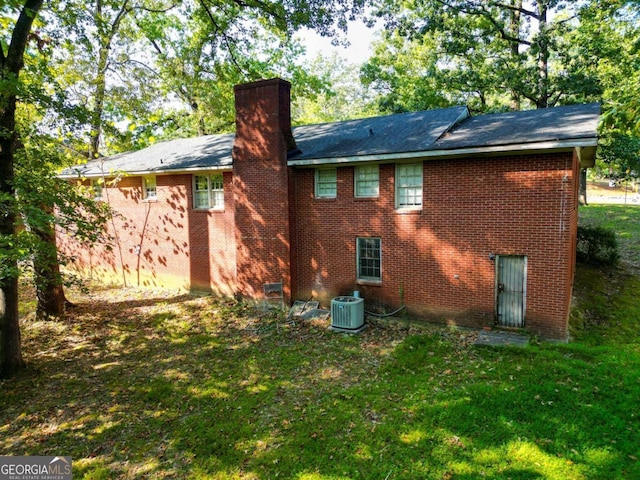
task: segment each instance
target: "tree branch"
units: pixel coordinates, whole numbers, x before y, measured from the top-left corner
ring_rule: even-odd
[[[16,22],[6,56],[2,56],[3,62],[2,67],[13,74],[17,75],[23,67],[24,61],[24,53],[34,19],[42,6],[44,0],[26,0],[24,5]]]
[[[494,27],[497,34],[498,33],[503,40],[514,43],[531,46],[532,42],[519,37],[513,36],[506,32],[502,25],[498,22],[484,6],[477,8],[466,8],[454,5],[444,0],[435,0],[439,3],[454,10],[470,15],[484,16]],[[518,10],[514,6],[513,10]]]
[[[225,31],[222,30],[216,21],[213,15],[206,4],[204,0],[199,0],[200,4],[205,11],[210,20],[216,29],[216,32],[219,32],[222,36],[224,42],[227,46],[231,61],[236,68],[244,75],[248,74],[240,65],[237,61],[235,56],[233,52],[233,49],[228,36]],[[236,3],[239,4],[237,0]],[[244,2],[239,2],[244,4]]]
[[[518,12],[533,18],[538,19],[538,15],[536,12],[528,10],[522,7],[516,7],[512,5],[504,4],[497,2],[495,2],[491,5],[493,5],[500,8],[504,8],[504,9],[513,11]]]

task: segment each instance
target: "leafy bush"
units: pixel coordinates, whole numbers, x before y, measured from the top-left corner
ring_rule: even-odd
[[[601,226],[578,226],[577,237],[577,260],[589,264],[600,265],[604,264],[609,265],[614,265],[619,261],[620,257],[617,239],[614,231]]]

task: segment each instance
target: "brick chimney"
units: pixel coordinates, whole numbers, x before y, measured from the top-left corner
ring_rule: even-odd
[[[235,86],[236,118],[236,136],[233,151],[233,179],[235,202],[235,220],[237,251],[237,291],[243,297],[258,298],[262,296],[264,284],[282,281],[286,297],[290,300],[292,283],[290,203],[289,172],[287,165],[287,154],[296,148],[291,130],[290,107],[290,83],[281,79],[271,79]]]

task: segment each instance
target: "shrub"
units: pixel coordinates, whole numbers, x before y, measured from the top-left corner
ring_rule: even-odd
[[[614,265],[619,261],[620,257],[616,236],[614,231],[601,226],[588,226],[578,226],[577,237],[577,260],[587,264],[602,265]]]

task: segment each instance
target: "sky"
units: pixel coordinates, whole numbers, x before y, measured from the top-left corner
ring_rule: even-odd
[[[331,44],[331,38],[325,38],[310,30],[306,30],[297,34],[297,38],[299,38],[305,46],[307,50],[307,57],[311,59],[315,58],[319,53],[325,56],[329,56],[334,52],[348,60],[349,63],[357,64],[361,64],[368,59],[372,52],[370,46],[374,38],[376,29],[367,28],[362,21],[358,20],[350,24],[346,36],[350,44],[350,47],[336,47]]]

